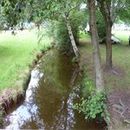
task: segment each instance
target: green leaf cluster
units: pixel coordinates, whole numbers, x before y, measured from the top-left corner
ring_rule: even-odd
[[[101,93],[94,93],[90,95],[87,99],[83,98],[82,98],[80,103],[75,104],[74,107],[76,109],[80,112],[81,112],[85,115],[85,119],[94,119],[100,117],[100,118],[104,118],[105,116],[104,111],[105,113],[106,106],[106,102],[105,104],[106,98],[105,94]]]
[[[83,74],[83,76],[81,84],[81,88],[83,96],[84,97],[86,97],[95,91],[95,88],[93,83],[86,74]]]
[[[16,25],[17,25],[18,21],[19,23],[21,19],[25,19],[23,17],[23,11],[25,8],[26,0],[25,1],[21,0],[2,0],[0,4],[1,8],[0,7],[0,11],[2,15],[2,16],[6,21],[8,26],[12,27]]]
[[[96,16],[97,22],[96,20],[97,25],[98,33],[100,39],[104,38],[106,35],[105,23],[102,15],[100,11],[98,9],[96,12]]]

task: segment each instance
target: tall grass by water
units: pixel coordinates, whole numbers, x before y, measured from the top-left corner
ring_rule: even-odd
[[[13,87],[13,85],[16,81],[21,73],[23,73],[23,70],[27,69],[32,60],[36,55],[36,54],[40,49],[45,50],[52,45],[50,45],[51,39],[46,36],[48,35],[43,35],[43,37],[39,45],[38,42],[38,35],[37,30],[33,30],[29,31],[30,30],[25,30],[23,31],[18,31],[16,35],[12,35],[10,31],[2,32],[0,34],[0,90],[7,88]]]

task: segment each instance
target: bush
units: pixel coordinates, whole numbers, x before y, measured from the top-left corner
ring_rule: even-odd
[[[104,111],[105,113],[106,106],[105,101],[106,99],[105,94],[101,93],[95,93],[91,94],[87,99],[82,98],[81,101],[81,103],[78,103],[74,105],[74,109],[76,109],[80,112],[83,112],[85,116],[85,119],[90,119],[101,118],[105,118]]]
[[[88,77],[86,74],[83,74],[83,76],[81,84],[81,88],[83,97],[87,97],[92,93],[96,90],[95,89],[93,83]]]
[[[54,37],[54,38],[56,42],[56,44],[59,49],[69,51],[71,47],[70,40],[67,28],[66,29],[66,25],[64,21],[59,21],[61,22],[56,22],[55,26]]]
[[[87,73],[83,73],[83,77],[81,87],[82,93],[82,97],[83,97],[80,101],[79,103],[74,104],[73,108],[79,111],[80,112],[81,112],[85,115],[85,119],[97,119],[95,118],[101,119],[105,119],[106,123],[109,123],[110,122],[109,113],[105,110],[107,110],[106,107],[107,109],[106,102],[106,97],[105,93],[102,93],[96,92],[93,82],[90,80],[86,74]]]
[[[71,51],[72,49],[71,43],[67,28],[65,20],[62,18],[61,17],[59,21],[51,21],[51,26],[50,24],[48,33],[51,34],[49,35],[53,37],[57,47],[62,50],[67,51]],[[82,22],[82,18],[81,18],[82,16],[80,10],[79,12],[77,11],[72,11],[70,15],[69,14],[69,18],[72,29],[73,34],[77,45],[78,45],[79,41],[79,26],[80,26]]]

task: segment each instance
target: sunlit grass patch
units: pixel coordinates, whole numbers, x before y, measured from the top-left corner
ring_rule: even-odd
[[[37,42],[38,42],[37,34],[36,30],[29,31],[25,30],[26,31],[19,31],[15,36],[11,34],[12,33],[8,31],[6,32],[1,32],[0,35],[0,90],[7,87],[13,87],[13,85],[18,78],[19,75],[27,68],[28,68],[29,62],[30,64],[33,58],[34,58],[36,54],[40,49],[45,50],[49,47],[50,47],[50,40],[47,36],[43,37],[39,45]]]
[[[116,37],[120,39],[122,44],[128,45],[130,33],[130,31],[125,31],[127,30],[123,31],[113,31],[113,33]]]

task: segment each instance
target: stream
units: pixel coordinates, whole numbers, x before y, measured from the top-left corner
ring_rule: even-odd
[[[73,85],[73,80],[75,71],[77,68],[72,65],[71,58],[64,55],[62,55],[57,51],[53,49],[53,50],[49,51],[43,58],[42,60],[42,64],[40,66],[40,70],[36,69],[33,70],[31,74],[31,79],[27,90],[25,99],[23,103],[5,118],[6,124],[5,129],[13,130],[24,129],[33,129],[54,130],[105,130],[105,126],[103,123],[95,121],[86,121],[83,115],[72,108],[73,104],[79,100],[80,96],[80,78],[77,77],[77,78],[74,84]]]

